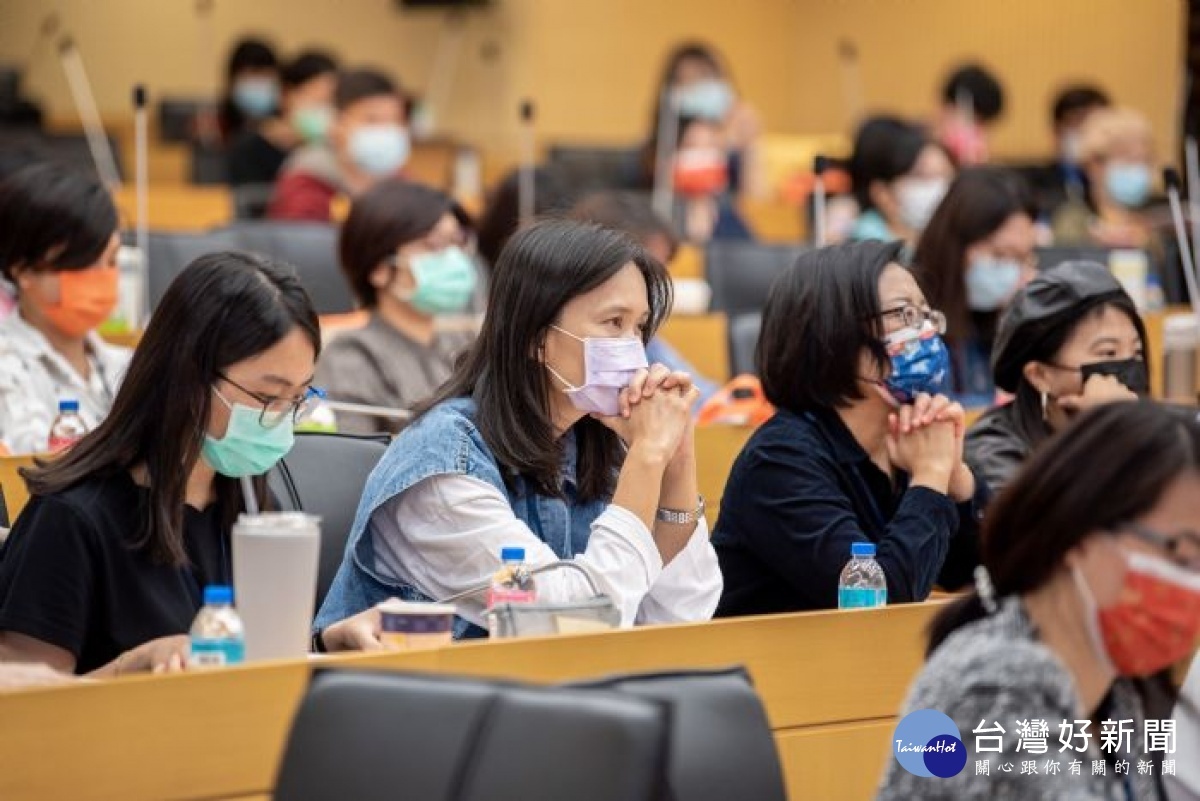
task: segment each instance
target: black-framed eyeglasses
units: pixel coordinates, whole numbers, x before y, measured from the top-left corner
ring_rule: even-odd
[[[1128,522],[1114,528],[1118,532],[1127,532],[1142,540],[1166,551],[1172,562],[1187,569],[1200,571],[1200,533],[1194,531],[1186,530],[1174,535],[1167,535],[1139,523]],[[1184,555],[1185,549],[1189,549],[1195,553],[1189,558]]]
[[[266,395],[252,391],[232,380],[219,372],[218,377],[263,405],[259,417],[259,424],[266,428],[275,428],[290,417],[294,425],[303,422],[310,415],[320,400],[326,397],[325,390],[319,387],[309,386],[301,397],[283,398]]]
[[[902,320],[905,328],[922,329],[925,322],[929,322],[939,335],[944,335],[947,329],[947,319],[944,313],[938,310],[928,309],[922,309],[910,304],[880,311],[879,318],[897,317]]]

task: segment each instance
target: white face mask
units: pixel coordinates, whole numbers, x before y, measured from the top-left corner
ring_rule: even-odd
[[[947,191],[949,183],[943,178],[903,178],[895,184],[895,192],[899,208],[899,216],[904,225],[914,231],[922,231],[927,225]]]

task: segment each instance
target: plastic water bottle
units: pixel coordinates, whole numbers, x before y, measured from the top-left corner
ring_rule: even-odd
[[[887,602],[887,587],[885,575],[881,567],[875,559],[876,547],[874,543],[852,543],[851,559],[844,568],[839,579],[838,600],[838,609],[884,607]]]
[[[190,648],[189,667],[194,668],[224,667],[244,663],[244,629],[242,621],[233,606],[233,590],[230,586],[215,585],[204,588],[204,605],[195,619],[190,631]]]
[[[501,551],[502,567],[494,574],[487,598],[488,608],[507,603],[528,603],[536,600],[536,590],[532,578],[524,571],[526,554],[524,547],[504,547]]]
[[[74,399],[61,399],[59,403],[59,412],[51,426],[48,439],[48,450],[53,453],[62,451],[76,444],[87,432],[87,427],[79,413],[79,401]]]

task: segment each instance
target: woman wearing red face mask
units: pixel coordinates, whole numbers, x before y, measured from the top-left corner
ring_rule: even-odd
[[[983,567],[976,572],[976,591],[946,607],[932,623],[928,660],[910,692],[903,713],[929,708],[945,714],[959,727],[966,763],[935,774],[950,778],[920,778],[901,766],[913,753],[899,754],[885,778],[879,799],[1156,799],[1164,797],[1160,783],[1163,761],[1176,758],[1147,735],[1147,723],[1170,718],[1170,699],[1156,698],[1166,669],[1193,656],[1200,633],[1200,434],[1194,413],[1142,401],[1110,404],[1085,415],[1054,440],[1045,443],[988,511],[981,546]],[[1001,770],[1004,764],[1035,759],[1038,774]],[[1047,721],[1044,751],[1028,744],[1037,737],[1029,723]],[[1077,760],[1083,769],[1072,776],[1071,762]],[[1152,764],[1153,771],[1138,771],[1139,762]],[[1197,756],[1179,751],[1180,763]]]
[[[118,276],[116,258],[119,245],[117,213],[107,189],[94,179],[54,164],[35,164],[13,173],[0,184],[0,271],[17,291],[17,308],[0,322],[0,443],[15,453],[45,452],[50,428],[62,399],[78,400],[79,413],[90,430],[106,416],[130,357],[130,351],[105,344],[94,331],[111,314],[117,302]]]

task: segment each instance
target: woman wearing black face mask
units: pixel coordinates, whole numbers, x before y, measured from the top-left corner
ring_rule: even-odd
[[[1109,402],[1134,400],[1150,392],[1145,328],[1133,302],[1107,268],[1095,262],[1066,262],[1040,274],[1015,296],[1000,323],[994,349],[993,369],[996,386],[1017,396],[1012,403],[989,412],[968,431],[965,444],[967,461],[995,493],[1005,486],[1037,445],[1083,411]]]

